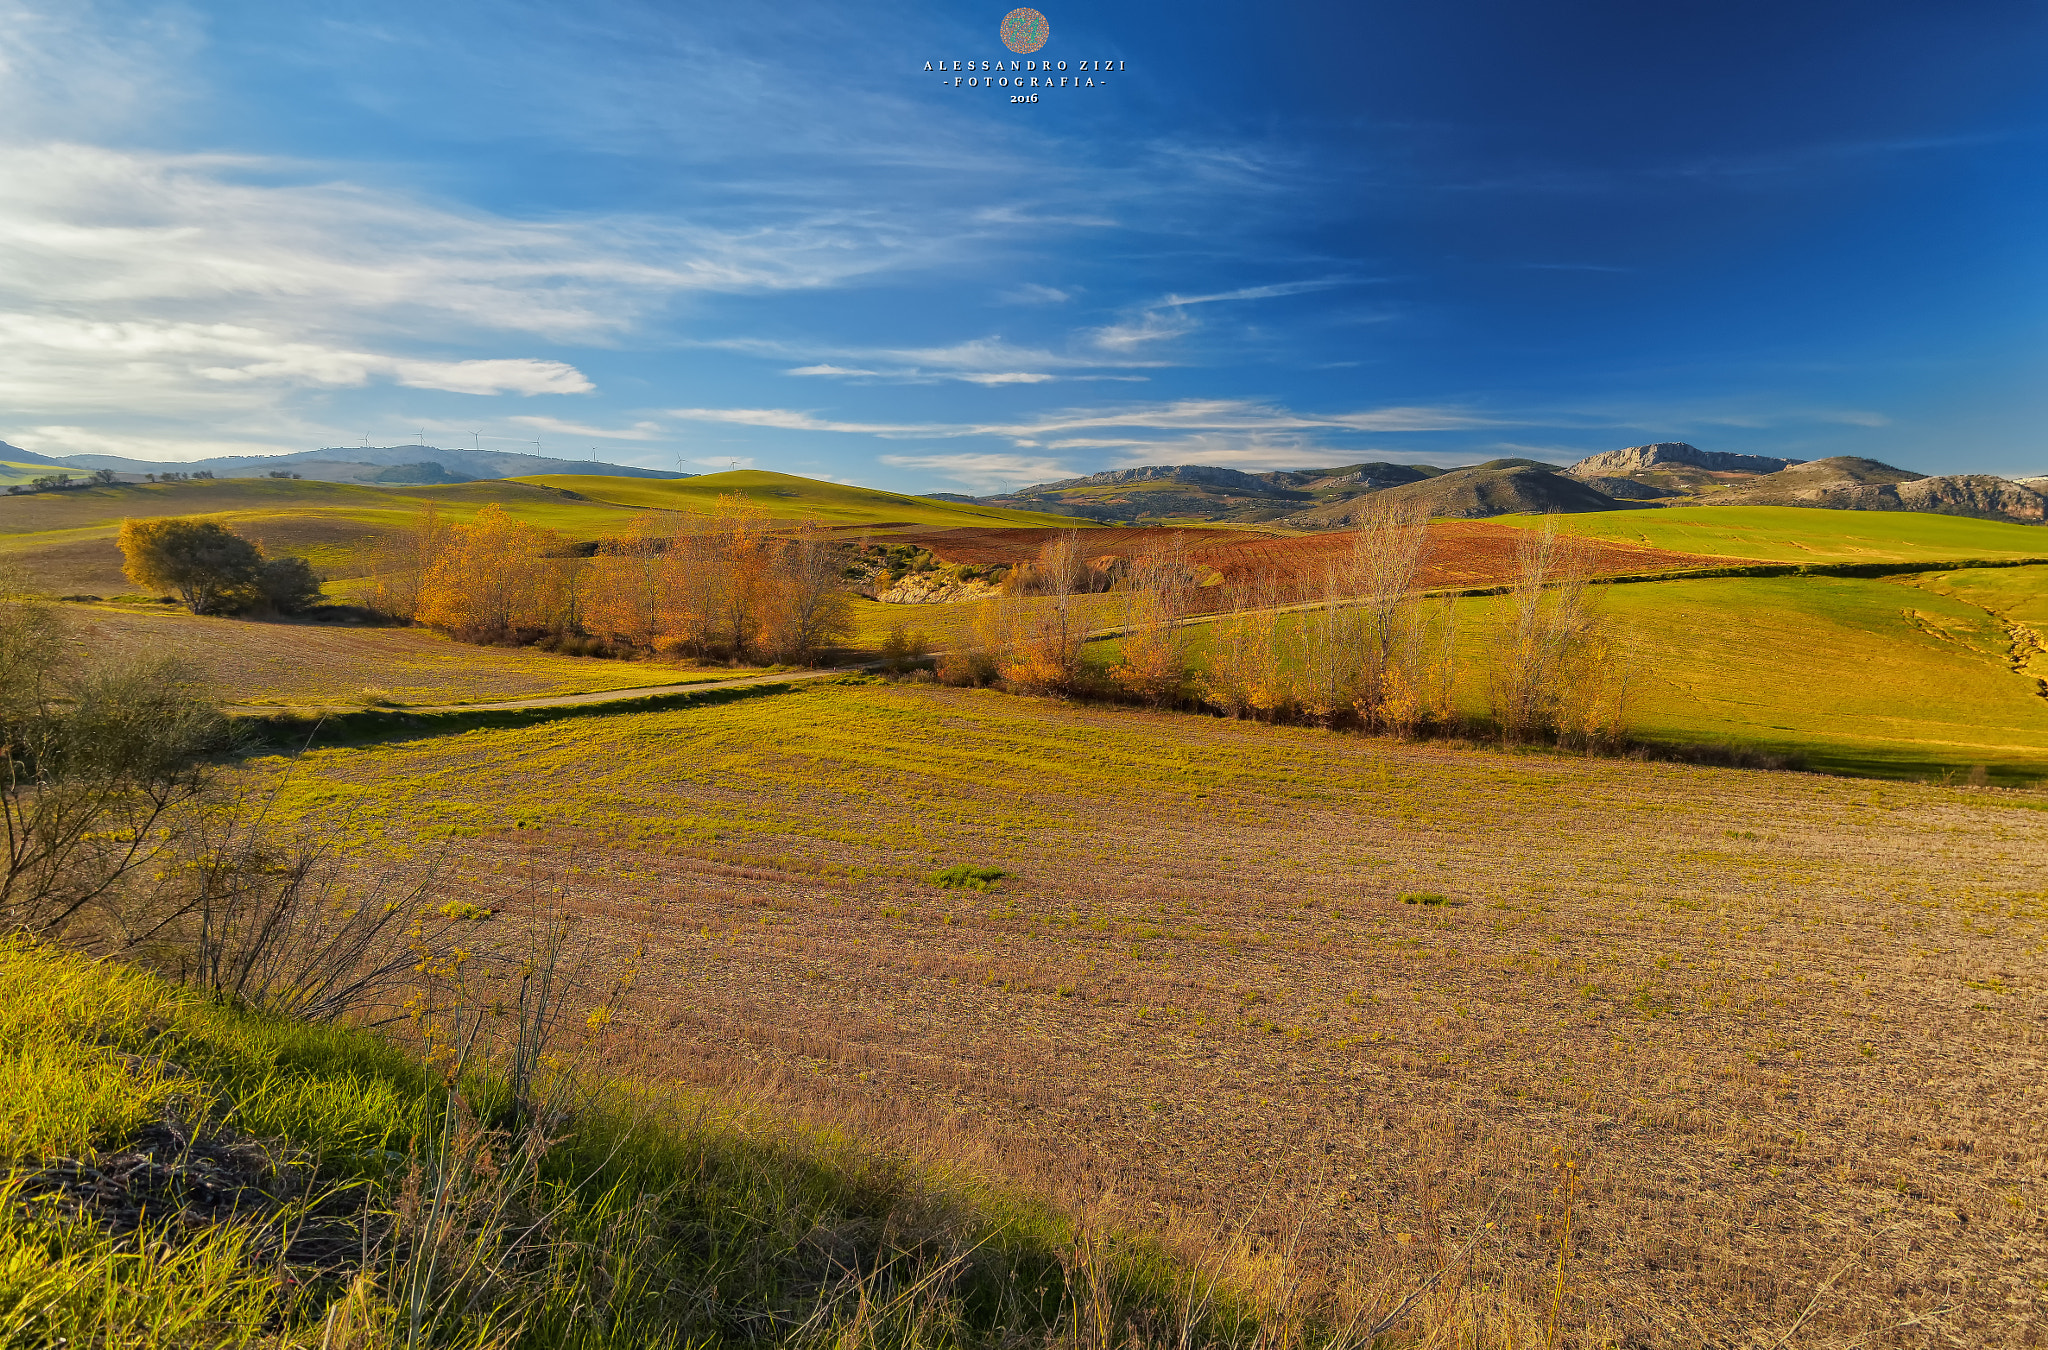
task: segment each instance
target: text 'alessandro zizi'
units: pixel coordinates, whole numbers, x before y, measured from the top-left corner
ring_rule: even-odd
[[[955,60],[925,63],[924,71],[942,74],[942,82],[954,87],[981,88],[1089,88],[1107,86],[1106,73],[1124,71],[1125,61],[1081,61]]]

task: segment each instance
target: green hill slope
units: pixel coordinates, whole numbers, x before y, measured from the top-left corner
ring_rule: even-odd
[[[381,533],[403,528],[430,503],[458,523],[493,502],[515,516],[583,541],[627,532],[637,514],[649,510],[707,511],[722,493],[738,492],[768,509],[778,520],[809,520],[840,526],[903,524],[981,528],[1021,526],[1088,527],[1090,523],[1029,512],[938,501],[767,472],[747,471],[683,480],[649,480],[604,476],[548,476],[524,480],[486,480],[436,487],[384,487],[305,480],[227,479],[118,485],[0,498],[0,561],[20,562],[37,585],[59,594],[120,595],[128,591],[114,539],[123,518],[176,515],[209,517],[278,551],[299,554],[333,577],[349,577],[360,545]]]
[[[1772,562],[1906,562],[2048,558],[2048,528],[1926,513],[1845,511],[1782,506],[1718,506],[1657,508],[1554,517],[1559,530],[1583,536],[1704,555]],[[1548,516],[1508,515],[1496,518],[1496,523],[1524,527],[1540,526]]]
[[[1638,738],[1669,744],[1726,745],[1799,757],[1812,769],[1845,774],[1917,778],[1964,774],[1981,764],[1995,782],[2032,783],[2048,777],[2048,709],[2036,671],[2014,668],[2014,614],[2048,620],[2048,568],[2011,568],[1896,579],[1817,577],[1710,578],[1600,588],[1600,602],[1629,651],[1636,678],[1629,725]],[[1484,713],[1488,655],[1507,602],[1500,597],[1470,597],[1457,601],[1460,705],[1472,716]],[[1202,667],[1217,628],[1203,623],[1194,634],[1195,662]],[[1114,642],[1090,644],[1090,663],[1107,666],[1117,655]],[[1301,620],[1284,615],[1283,630]]]
[[[709,511],[719,496],[736,493],[765,508],[777,519],[815,521],[830,525],[877,525],[893,523],[938,526],[1023,526],[1088,528],[1092,522],[1034,512],[943,501],[765,471],[748,470],[706,475],[683,480],[646,480],[570,475],[550,475],[509,481],[573,492],[596,501],[642,509]]]

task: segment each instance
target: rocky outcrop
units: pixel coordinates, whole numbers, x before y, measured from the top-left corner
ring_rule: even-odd
[[[960,578],[953,568],[933,572],[908,574],[890,587],[875,594],[876,600],[886,604],[940,604],[979,599],[999,593],[999,583],[993,580]]]
[[[1711,505],[1781,505],[1828,509],[1923,512],[2032,524],[2048,523],[2048,497],[2040,488],[1991,475],[1972,474],[1925,476],[1861,457],[1839,457],[1802,464],[1702,500]]]
[[[1583,459],[1568,467],[1564,472],[1581,479],[1604,476],[1620,476],[1678,466],[1728,472],[1774,473],[1801,462],[1797,460],[1722,452],[1705,451],[1684,442],[1660,442],[1597,454]]]
[[[1591,476],[1573,475],[1578,481],[1595,490],[1618,500],[1651,500],[1684,497],[1689,494],[1679,489],[1659,486],[1629,478],[1599,475]]]
[[[2038,489],[1991,475],[1947,475],[1916,479],[1893,488],[1903,509],[2038,524],[2048,521],[2048,496]]]
[[[1018,495],[1096,487],[1113,487],[1137,483],[1163,480],[1230,489],[1264,495],[1272,493],[1275,486],[1263,476],[1221,467],[1193,465],[1176,466],[1149,466],[1103,472],[1079,478],[1037,485],[1022,490]]]

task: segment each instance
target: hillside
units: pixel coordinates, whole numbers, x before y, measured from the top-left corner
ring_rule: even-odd
[[[938,500],[760,470],[743,470],[657,482],[562,474],[519,479],[513,481],[633,509],[701,511],[710,509],[720,495],[736,493],[767,509],[773,519],[788,521],[810,521],[843,526],[921,525],[930,526],[1050,526],[1080,527],[1089,524],[1040,512]]]
[[[1586,537],[1731,560],[1801,563],[1913,563],[1958,560],[2007,561],[2048,558],[2048,531],[2024,524],[1909,512],[1856,512],[1804,507],[1680,505],[1658,509],[1554,517],[1558,529]],[[1502,516],[1497,523],[1524,528],[1540,527],[1550,518],[1534,515]]]
[[[1990,475],[1926,476],[1863,458],[1839,457],[1805,463],[1728,488],[1711,499],[1716,504],[1808,506],[1828,509],[1921,512],[2033,523],[2048,519],[2048,499],[2037,489]]]
[[[1521,459],[1503,459],[1442,473],[1421,481],[1385,488],[1368,498],[1355,498],[1287,516],[1285,523],[1302,528],[1341,528],[1356,524],[1371,500],[1424,506],[1431,516],[1477,518],[1520,512],[1576,512],[1613,510],[1618,504],[1613,498],[1542,463]]]
[[[32,456],[34,461],[72,470],[80,475],[107,468],[132,479],[154,474],[208,471],[220,477],[265,477],[274,472],[298,473],[302,478],[334,482],[447,482],[557,474],[662,479],[688,478],[686,473],[516,452],[435,447],[417,443],[396,446],[331,448],[274,455],[221,456],[187,462],[147,461],[111,455],[86,454],[60,457]],[[438,473],[392,476],[392,470],[418,469],[425,465],[437,465]],[[0,457],[12,452],[11,447],[0,446]]]
[[[953,499],[1102,520],[1144,524],[1230,523],[1253,524],[1278,520],[1306,508],[1340,502],[1389,487],[1423,481],[1443,471],[1432,466],[1370,462],[1330,468],[1249,472],[1222,467],[1193,465],[1137,467],[1047,483],[992,497]]]
[[[1339,468],[1256,472],[1204,465],[1145,466],[1041,484],[995,498],[944,497],[965,504],[996,504],[1133,524],[1261,523],[1306,530],[1347,529],[1362,519],[1366,497],[1424,504],[1434,515],[1471,518],[1522,512],[1570,513],[1705,504],[1798,506],[1840,510],[1936,513],[2029,524],[2048,523],[2048,479],[2016,481],[1978,473],[1932,477],[1864,458],[1836,457],[1814,461],[1712,451],[1674,440],[1590,455],[1565,468],[1528,459],[1503,459],[1452,469],[1376,462]]]
[[[406,526],[430,503],[449,520],[467,520],[486,504],[496,503],[515,516],[584,542],[629,531],[634,516],[645,510],[705,511],[721,492],[739,492],[763,504],[778,521],[812,520],[843,527],[902,525],[990,527],[1078,524],[1058,517],[937,501],[777,474],[750,471],[682,479],[656,480],[592,475],[550,476],[528,480],[483,480],[444,486],[382,486],[260,477],[112,485],[0,498],[0,560],[24,565],[34,585],[56,594],[114,596],[130,592],[114,539],[123,518],[175,515],[209,516],[276,551],[300,554],[333,579],[354,576],[359,547],[380,534]]]

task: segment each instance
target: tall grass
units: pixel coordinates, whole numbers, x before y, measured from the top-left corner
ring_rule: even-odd
[[[47,1090],[9,1095],[0,1189],[0,1341],[11,1345],[632,1346],[751,1344],[872,1347],[1276,1343],[1308,1334],[1299,1314],[1161,1249],[964,1176],[942,1175],[838,1130],[795,1127],[736,1102],[593,1085],[577,1071],[575,1046],[537,1045],[533,1029],[561,1019],[575,986],[557,939],[543,938],[526,973],[526,1016],[468,1004],[453,1055],[414,1055],[364,1031],[299,1022],[211,1001],[150,975],[15,939],[0,951],[0,1082],[43,1077]],[[208,1221],[194,1223],[194,1159],[219,1159]]]

